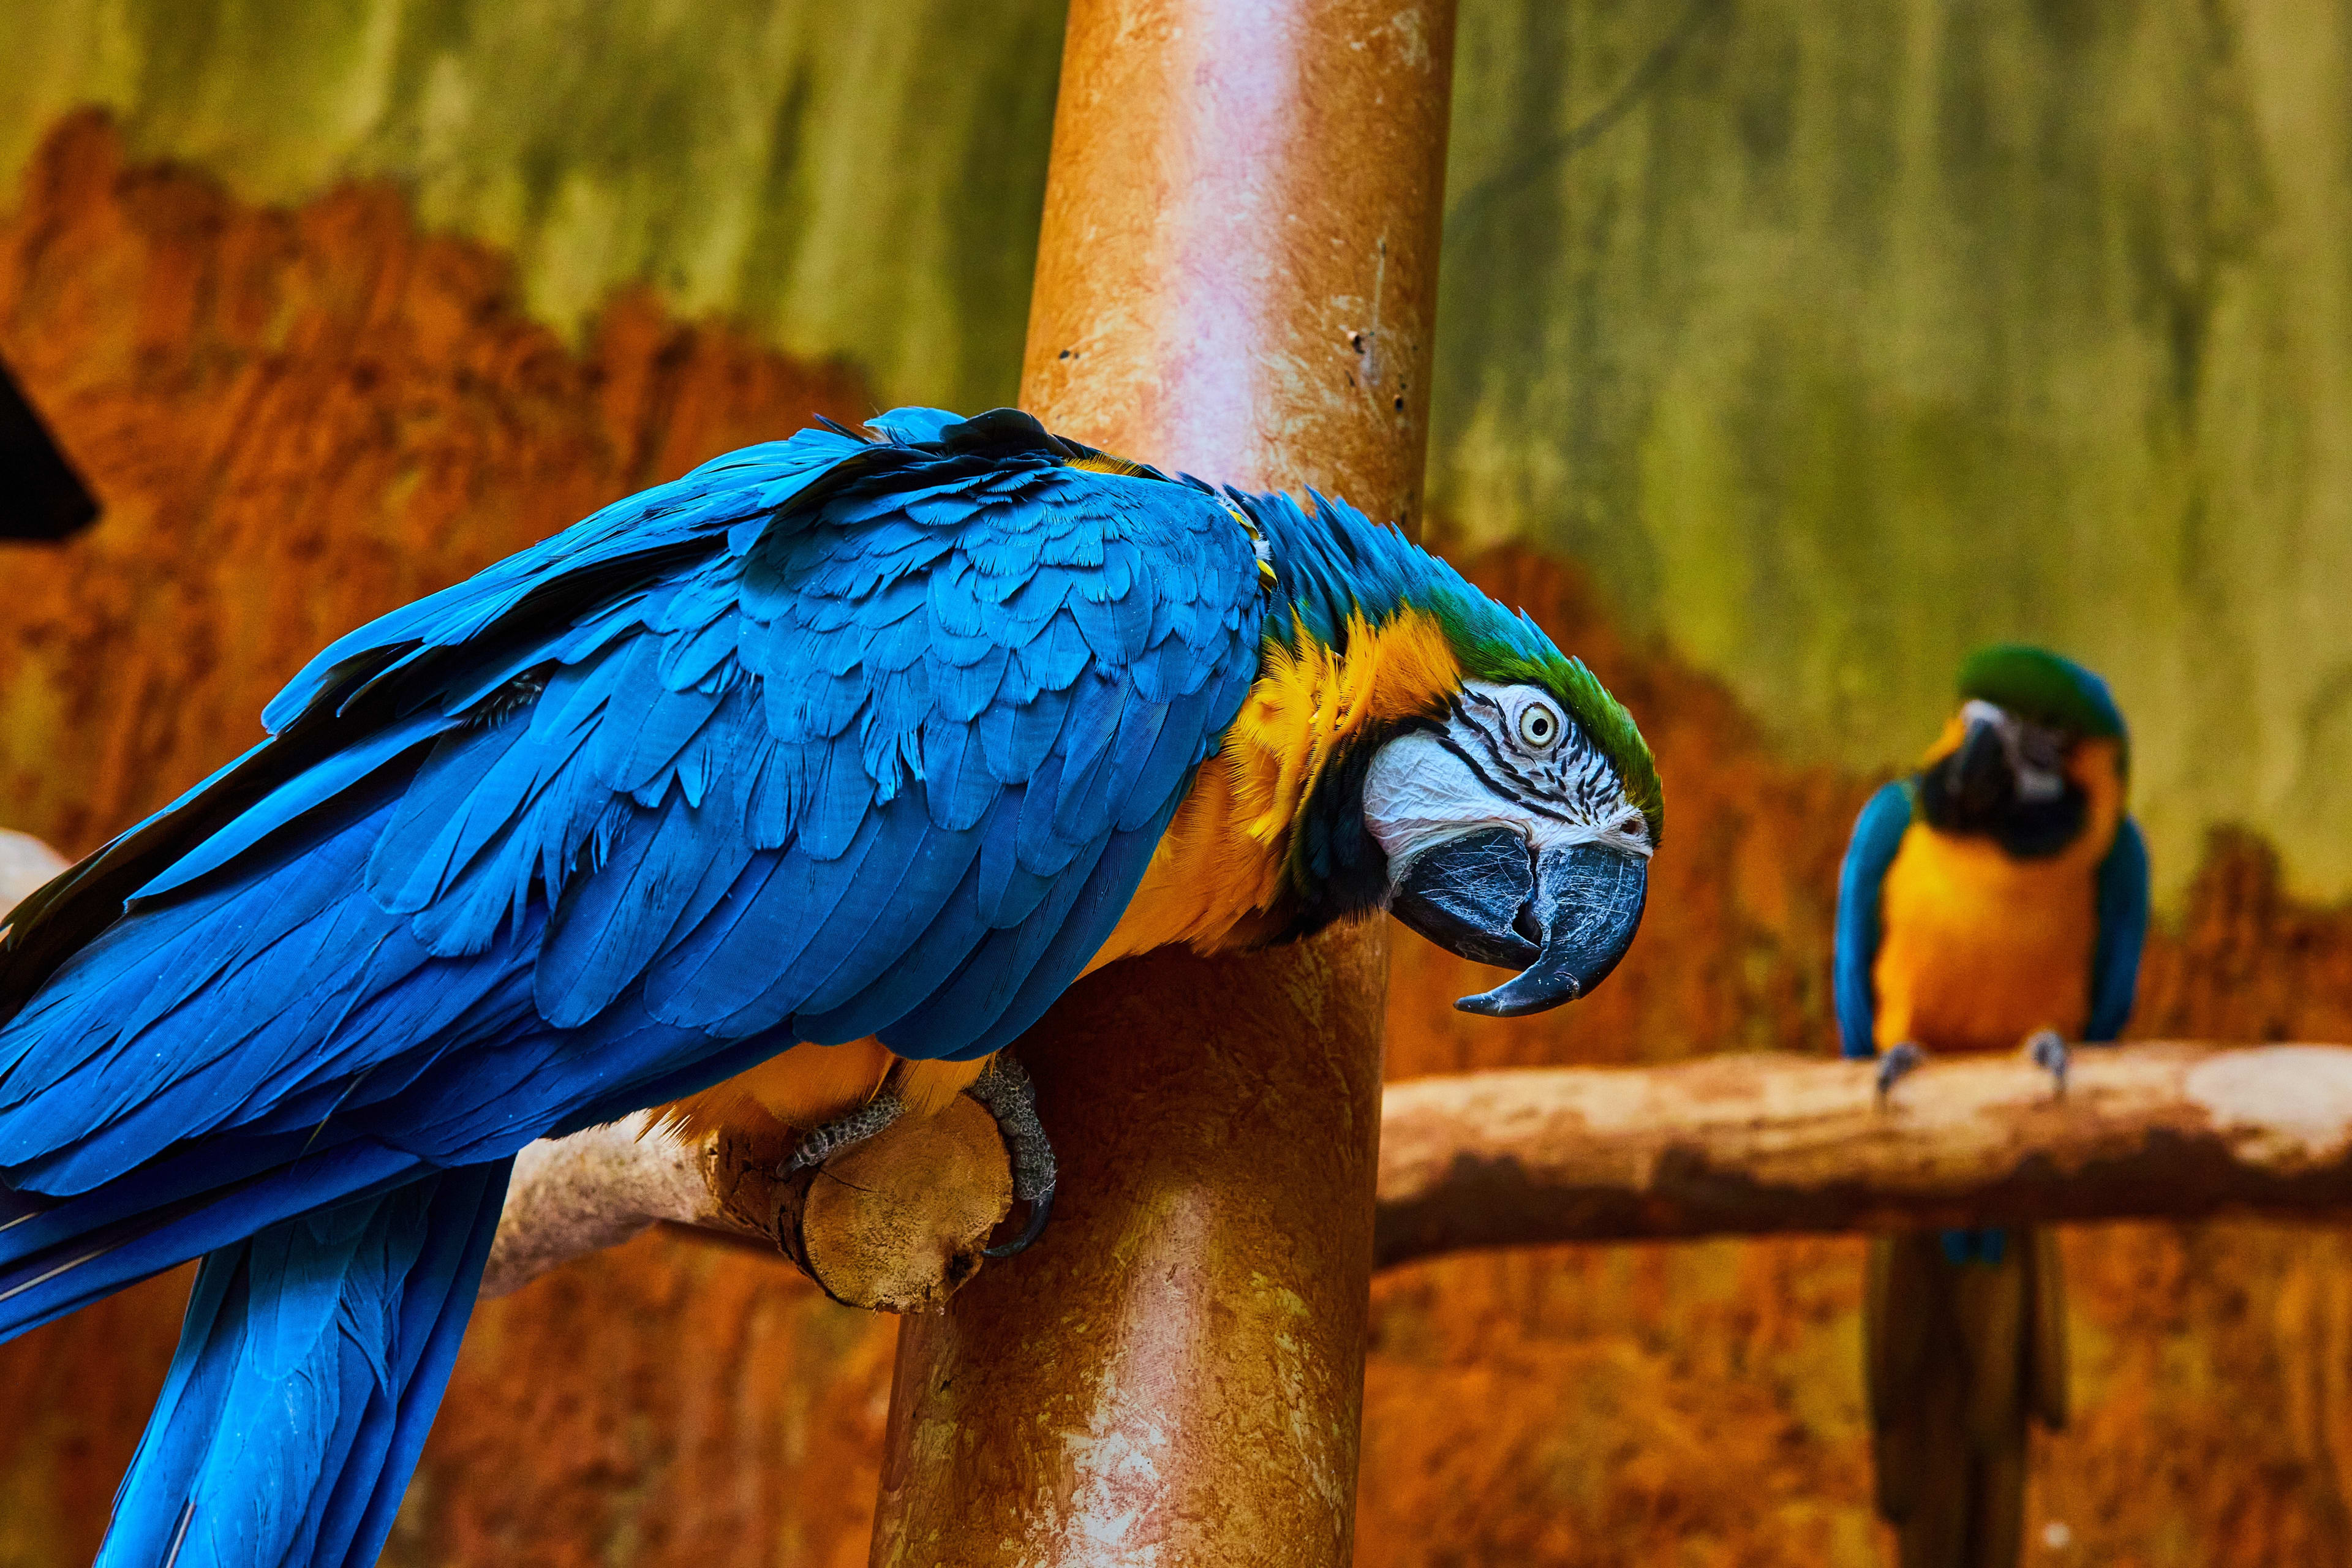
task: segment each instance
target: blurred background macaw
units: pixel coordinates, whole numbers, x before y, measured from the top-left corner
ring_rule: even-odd
[[[1878,1060],[1882,1101],[1927,1052],[2022,1050],[2064,1090],[2069,1040],[2114,1041],[2131,1013],[2150,903],[2145,838],[2125,808],[2130,748],[2126,725],[2103,680],[2076,663],[2038,648],[2004,644],[1975,653],[1958,673],[1960,705],[1915,774],[1883,786],[1858,817],[1840,877],[1833,988],[1844,1055]],[[2029,1417],[2056,1430],[2066,1424],[2068,1376],[2063,1283],[2054,1233],[2015,1226],[1873,1238],[1863,1312],[1877,1506],[1897,1532],[1903,1568],[2002,1568],[2018,1561],[2023,1531]]]

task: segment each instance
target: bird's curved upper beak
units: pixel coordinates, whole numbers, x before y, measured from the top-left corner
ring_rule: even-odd
[[[1989,718],[1970,716],[1961,742],[1946,763],[1950,794],[1963,816],[1971,820],[1990,816],[2011,798],[2016,785],[1999,723]]]
[[[1478,830],[1431,847],[1412,858],[1393,892],[1391,910],[1416,931],[1463,957],[1519,970],[1517,977],[1486,993],[1458,1000],[1458,1009],[1495,1016],[1517,1016],[1539,1012],[1587,994],[1616,966],[1639,927],[1646,900],[1647,858],[1625,849],[1591,843],[1535,849],[1514,829],[1497,827]]]

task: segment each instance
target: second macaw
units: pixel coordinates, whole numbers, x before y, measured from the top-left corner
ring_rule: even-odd
[[[1927,1051],[2024,1050],[2064,1085],[2068,1040],[2113,1041],[2130,1015],[2149,906],[2148,862],[2142,834],[2125,810],[2129,738],[2105,681],[2075,663],[2038,648],[2009,645],[1974,654],[1959,673],[1960,706],[1916,774],[1881,788],[1857,819],[1840,879],[1833,986],[1844,1054],[1879,1059],[1882,1095]],[[1866,1372],[1879,1510],[1897,1531],[1902,1568],[2009,1568],[2021,1551],[2028,1417],[2063,1426],[2067,1406],[2062,1282],[2052,1233],[2010,1227],[1874,1239],[1865,1293]]]
[[[1005,1120],[1034,1227],[1052,1180],[1018,1074],[987,1066],[1084,973],[1171,942],[1209,950],[1283,941],[1386,907],[1454,952],[1522,972],[1464,1006],[1507,1016],[1572,999],[1610,973],[1638,925],[1663,811],[1656,771],[1633,721],[1583,667],[1400,535],[1337,503],[1214,490],[1054,437],[1025,414],[906,411],[726,456],[348,636],[321,653],[266,710],[271,738],[20,905],[0,953],[0,1338],[202,1254],[178,1353],[122,1490],[100,1562],[108,1568],[366,1564],[383,1542],[469,1315],[514,1153],[525,1144],[734,1083],[804,1134],[801,1160],[971,1091]]]

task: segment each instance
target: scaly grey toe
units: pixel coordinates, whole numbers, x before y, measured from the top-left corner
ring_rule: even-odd
[[[878,1094],[865,1104],[833,1121],[807,1132],[798,1141],[784,1167],[787,1173],[822,1164],[831,1156],[885,1130],[898,1119],[904,1109],[902,1101],[888,1094]]]
[[[1883,1103],[1896,1082],[1924,1063],[1925,1052],[1916,1043],[1906,1040],[1888,1047],[1880,1057],[1875,1079],[1876,1099]]]
[[[2064,1039],[2055,1030],[2042,1029],[2032,1035],[2025,1043],[2023,1053],[2031,1062],[2051,1074],[2056,1082],[2057,1091],[2063,1095],[2066,1089],[2071,1063],[2071,1052]]]

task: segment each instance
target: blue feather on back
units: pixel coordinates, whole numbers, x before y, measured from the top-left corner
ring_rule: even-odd
[[[275,737],[104,851],[7,937],[25,1003],[0,1031],[0,1181],[22,1193],[0,1225],[0,1337],[211,1248],[182,1361],[127,1488],[109,1560],[230,1559],[254,1541],[290,1561],[366,1561],[381,1542],[472,1293],[507,1157],[526,1142],[698,1089],[792,1043],[878,1034],[902,1056],[965,1056],[997,1048],[1034,1020],[1108,938],[1184,791],[1244,697],[1264,614],[1250,541],[1220,502],[1196,486],[1076,469],[1019,418],[904,410],[874,422],[880,444],[821,431],[728,455],[336,641],[265,710]],[[222,1468],[219,1423],[294,1376],[309,1390],[265,1476]],[[218,1509],[243,1509],[253,1534],[232,1540]]]

